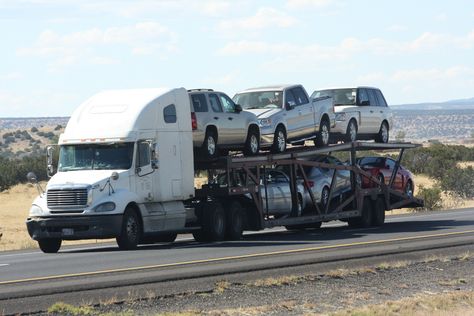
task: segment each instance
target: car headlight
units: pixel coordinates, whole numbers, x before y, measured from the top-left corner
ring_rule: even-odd
[[[97,212],[109,212],[115,210],[116,206],[117,205],[113,202],[107,202],[100,204],[93,208],[94,211]]]
[[[336,113],[335,119],[337,120],[335,121],[345,121],[346,119],[346,113],[342,112],[340,113]]]
[[[35,204],[32,204],[32,205],[29,212],[29,216],[38,216],[43,215],[44,212],[43,211],[41,207]]]
[[[259,119],[259,123],[260,127],[267,127],[271,126],[272,122],[270,118],[266,118],[262,119]]]

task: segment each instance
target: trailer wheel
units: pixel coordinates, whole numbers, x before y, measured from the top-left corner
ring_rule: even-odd
[[[385,203],[383,198],[379,197],[373,204],[373,214],[372,225],[375,226],[381,226],[384,224],[385,218]]]
[[[45,253],[57,253],[59,250],[61,246],[62,240],[58,238],[49,238],[47,239],[42,239],[38,240],[38,244],[40,249]]]
[[[371,226],[372,225],[373,211],[372,202],[369,197],[365,197],[363,201],[363,205],[362,212],[361,216],[353,218],[348,218],[348,223],[349,227],[358,228],[366,228]]]
[[[116,242],[121,250],[131,250],[136,249],[140,239],[141,231],[141,224],[137,214],[133,208],[127,207],[124,213],[121,232],[119,237],[116,238]]]
[[[203,208],[202,221],[200,230],[193,232],[193,236],[196,241],[201,242],[215,241],[219,241],[223,240],[225,236],[226,226],[226,222],[225,213],[222,206],[219,202],[208,202]]]
[[[228,214],[227,214],[226,225],[227,223],[226,232],[226,240],[237,240],[241,239],[243,231],[243,215],[242,208],[239,202],[235,201],[231,204]]]

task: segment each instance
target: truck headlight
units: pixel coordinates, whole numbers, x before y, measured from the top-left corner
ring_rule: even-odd
[[[265,119],[260,119],[258,120],[260,127],[267,127],[271,126],[272,122],[270,118],[263,118]]]
[[[29,212],[29,216],[39,216],[44,214],[44,213],[41,207],[35,204],[32,204],[32,205]]]
[[[340,113],[336,113],[335,117],[336,121],[345,121],[346,119],[346,113],[342,112]]]
[[[113,202],[107,202],[100,204],[93,208],[94,211],[97,212],[109,212],[115,210],[116,206],[117,205]]]

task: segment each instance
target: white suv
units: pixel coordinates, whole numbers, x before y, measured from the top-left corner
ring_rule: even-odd
[[[335,127],[331,129],[331,138],[334,140],[342,140],[346,142],[371,139],[381,143],[387,143],[389,139],[389,131],[393,124],[393,115],[382,93],[378,88],[370,87],[358,87],[356,88],[341,88],[317,90],[313,92],[311,98],[332,97],[334,104],[336,115],[336,123]]]

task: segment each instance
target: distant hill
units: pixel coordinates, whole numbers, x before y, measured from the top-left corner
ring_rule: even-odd
[[[452,100],[441,102],[431,102],[411,104],[391,105],[394,110],[449,110],[474,109],[474,97],[472,98]]]

